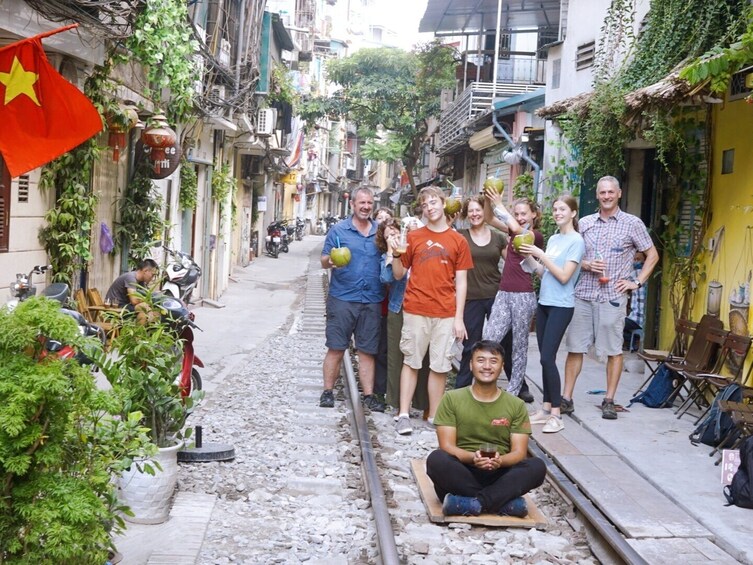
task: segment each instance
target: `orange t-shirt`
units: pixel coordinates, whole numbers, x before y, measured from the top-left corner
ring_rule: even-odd
[[[404,311],[411,314],[437,318],[454,317],[456,308],[455,273],[460,270],[473,269],[473,263],[469,246],[465,238],[450,228],[442,232],[433,232],[426,226],[408,233],[408,250],[401,258],[404,267],[410,269],[409,277],[403,303]]]

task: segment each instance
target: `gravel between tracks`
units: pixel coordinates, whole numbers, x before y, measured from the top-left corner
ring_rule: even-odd
[[[297,332],[301,319],[293,320],[249,356],[247,365],[226,379],[191,417],[191,425],[203,425],[205,441],[233,444],[237,453],[234,462],[181,465],[179,489],[218,496],[198,564],[248,563],[378,563],[376,536],[369,503],[361,480],[360,453],[351,433],[341,390],[334,410],[317,407],[321,384],[321,361],[325,352],[323,338],[312,339]],[[565,517],[569,508],[547,482],[532,495],[551,523],[545,531],[475,527],[466,524],[436,525],[429,521],[410,471],[410,459],[426,456],[437,444],[432,426],[415,418],[413,436],[398,436],[394,430],[393,414],[371,414],[369,418],[401,558],[406,563],[596,563],[582,533],[574,532]]]

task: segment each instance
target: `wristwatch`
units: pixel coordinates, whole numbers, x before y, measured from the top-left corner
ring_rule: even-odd
[[[392,256],[394,258],[399,258],[402,254],[403,253],[399,253],[395,254],[393,251]]]
[[[637,286],[637,288],[641,288],[643,285],[638,277],[634,277],[633,281]]]

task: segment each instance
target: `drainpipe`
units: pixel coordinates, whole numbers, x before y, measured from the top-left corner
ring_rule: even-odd
[[[541,201],[541,197],[542,197],[539,185],[540,171],[541,169],[539,165],[528,156],[527,149],[525,146],[521,157],[528,163],[529,163],[534,170],[534,186],[536,190],[536,197],[537,201]],[[508,142],[514,148],[515,143],[499,122],[497,118],[496,112],[492,111],[492,119],[494,126]]]
[[[245,43],[244,31],[246,2],[243,0],[240,4],[240,8],[239,27],[237,37],[236,70],[235,68],[235,94],[237,95],[240,90],[240,78],[244,47]],[[231,110],[230,118],[231,122],[233,118],[233,113]]]

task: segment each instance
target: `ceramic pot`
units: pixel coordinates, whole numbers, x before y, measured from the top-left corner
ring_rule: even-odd
[[[118,482],[118,494],[119,500],[130,508],[134,516],[124,516],[125,520],[132,523],[145,524],[158,524],[166,521],[169,516],[173,496],[177,483],[178,474],[177,453],[183,446],[183,441],[173,447],[160,448],[158,453],[148,461],[157,461],[161,467],[162,471],[155,468],[155,476],[139,470],[136,464],[132,465],[129,471],[124,472]]]

